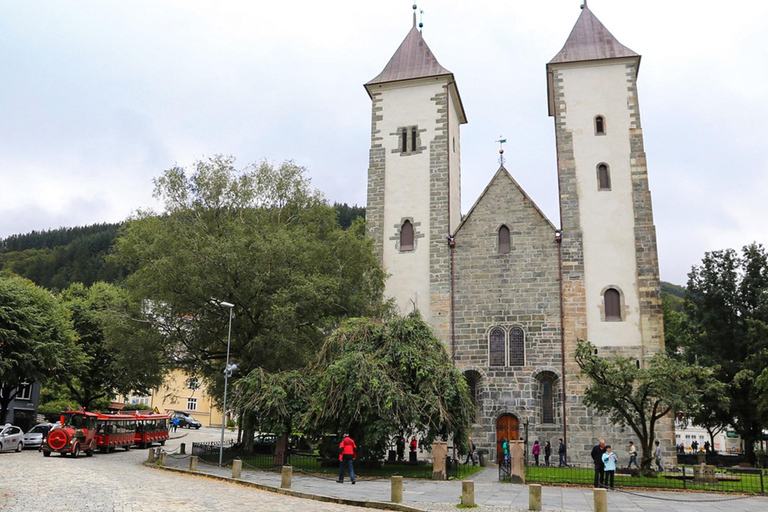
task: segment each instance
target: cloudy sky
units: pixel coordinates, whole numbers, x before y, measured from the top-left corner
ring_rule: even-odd
[[[123,220],[138,208],[157,207],[152,197],[152,179],[174,164],[186,165],[215,153],[232,154],[243,165],[265,159],[276,162],[291,158],[308,169],[314,185],[331,201],[365,204],[371,104],[362,84],[379,74],[411,27],[411,0],[332,2],[323,0],[183,1],[0,0],[0,238],[27,231]],[[643,56],[639,77],[640,100],[663,279],[684,285],[687,273],[706,251],[768,241],[768,101],[768,60],[766,56],[768,2],[755,0],[589,0],[590,8],[621,42]],[[580,0],[422,0],[424,36],[440,63],[455,74],[469,121],[462,129],[462,209],[466,213],[498,167],[497,138],[506,137],[506,166],[555,224],[559,224],[553,120],[547,116],[545,64],[560,50],[580,12]]]

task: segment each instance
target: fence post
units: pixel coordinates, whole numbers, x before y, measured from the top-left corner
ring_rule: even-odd
[[[529,487],[529,510],[534,511],[542,511],[542,486],[539,484],[530,484]]]
[[[391,503],[402,503],[403,497],[403,476],[391,476]]]
[[[167,461],[167,454],[163,451],[164,452],[160,452],[159,460],[158,461],[160,466],[165,466]]]
[[[287,489],[291,489],[292,477],[292,466],[286,466],[282,466],[281,481],[281,488]]]
[[[189,468],[191,472],[196,472],[198,468],[198,456],[191,456],[190,459],[190,468]]]
[[[761,493],[765,494],[764,483],[763,474],[763,470],[764,469],[760,468],[760,479],[761,489]]]
[[[180,453],[181,455],[185,455],[186,453],[186,447],[185,443],[181,443],[180,446]]]
[[[682,473],[683,479],[682,477],[683,483],[683,489],[685,489],[687,488],[686,477],[685,467],[683,464],[682,469]]]
[[[153,448],[149,448],[149,451],[147,461],[149,463],[154,463],[155,461],[155,453]]]
[[[240,479],[241,478],[242,470],[242,460],[238,459],[234,459],[232,463],[232,478],[236,479]]]
[[[470,507],[474,507],[476,505],[475,502],[474,481],[462,481],[462,505]]]
[[[595,488],[594,490],[594,512],[607,512],[607,490]]]

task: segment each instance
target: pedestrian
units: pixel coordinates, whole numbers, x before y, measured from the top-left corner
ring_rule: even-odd
[[[703,446],[705,453],[705,454],[709,454],[711,445],[710,445],[709,441],[705,441],[703,445]]]
[[[178,416],[175,416],[173,420],[173,432],[176,432],[178,427],[180,423],[180,420]]]
[[[50,432],[51,428],[50,424],[46,423],[47,424],[44,424],[41,430],[42,430],[42,441],[40,446],[38,450],[40,453],[42,450],[42,445],[46,442],[49,431]]]
[[[476,460],[475,462],[474,454],[476,447],[472,439],[472,437],[469,437],[468,442],[468,452],[467,457],[464,464],[466,465],[469,463],[470,458],[472,461],[473,466],[476,465]]]
[[[348,467],[351,483],[355,484],[356,480],[354,472],[353,463],[357,455],[357,450],[355,442],[350,438],[348,433],[345,433],[339,447],[340,452],[339,456],[340,464],[338,483],[343,483],[345,467],[345,463]]]
[[[661,453],[660,443],[658,439],[655,442],[654,456],[658,471],[662,473],[663,469],[661,463],[662,454]]]
[[[606,444],[604,439],[600,439],[598,444],[594,446],[591,452],[591,458],[593,459],[594,467],[594,487],[598,488],[603,486],[605,482],[605,478],[603,458],[602,457],[605,452],[605,448]]]
[[[532,451],[534,457],[535,465],[538,466],[539,464],[540,446],[538,441],[537,439],[534,443]]]
[[[509,441],[504,436],[502,439],[502,447],[504,464],[509,466],[510,460]]]
[[[605,451],[602,456],[602,462],[604,466],[604,484],[609,485],[610,489],[614,489],[614,476],[618,459],[615,453],[613,453],[610,445],[605,445]]]
[[[409,446],[410,451],[409,452],[409,462],[412,463],[416,463],[417,461],[417,452],[418,444],[416,438],[417,437],[412,437],[412,439]]]
[[[401,462],[404,460],[404,453],[406,442],[404,435],[400,435],[396,442],[397,460]]]
[[[551,445],[549,441],[545,441],[544,452],[545,464],[548,468],[550,464],[550,460],[552,449]]]
[[[629,463],[626,469],[630,469],[633,463],[634,463],[639,470],[639,466],[637,462],[637,451],[632,441],[630,441],[629,444]]]
[[[559,456],[559,467],[568,467],[566,456],[566,447],[562,438],[559,438],[558,454]]]
[[[699,446],[697,441],[695,440],[693,440],[691,444],[691,448],[694,454],[696,454],[698,451]]]

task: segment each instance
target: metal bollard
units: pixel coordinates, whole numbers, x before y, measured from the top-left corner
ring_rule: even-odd
[[[232,478],[236,479],[240,479],[241,478],[242,470],[242,460],[238,459],[234,459],[232,465]]]
[[[402,503],[403,497],[403,476],[391,476],[391,503]]]
[[[284,489],[290,489],[292,481],[292,466],[282,466],[281,479],[281,483],[280,487]]]
[[[198,470],[198,456],[191,456],[190,459],[190,471],[194,472]]]
[[[529,487],[529,510],[534,511],[542,511],[542,486],[538,484],[530,484]]]
[[[607,512],[607,493],[606,489],[600,489],[594,488],[594,512]]]
[[[149,463],[154,463],[155,461],[155,454],[154,449],[150,448],[149,451],[147,461]]]
[[[160,466],[165,466],[167,461],[167,455],[165,452],[161,452],[159,458],[158,457],[158,462]]]
[[[180,453],[181,455],[185,455],[186,453],[186,447],[185,443],[181,443],[180,446]]]
[[[472,481],[462,481],[462,505],[470,507],[474,507],[476,505],[475,501],[474,482]]]

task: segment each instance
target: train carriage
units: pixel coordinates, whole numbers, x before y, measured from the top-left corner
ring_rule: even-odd
[[[163,446],[169,437],[168,420],[168,415],[152,414],[154,415],[136,415],[137,425],[134,437],[134,444],[142,448],[149,446],[156,442]]]

